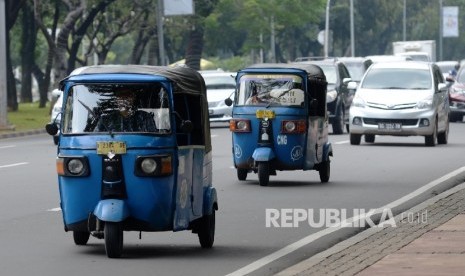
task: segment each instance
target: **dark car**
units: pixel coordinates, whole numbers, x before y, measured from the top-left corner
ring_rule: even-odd
[[[314,64],[322,68],[326,77],[328,83],[327,92],[327,110],[330,124],[332,124],[333,134],[342,134],[344,131],[344,125],[348,125],[350,102],[351,96],[347,87],[347,85],[351,80],[351,76],[347,68],[343,62],[336,58],[328,58],[317,60],[313,60],[310,58],[298,58],[295,63],[301,63]]]
[[[450,122],[462,121],[465,114],[465,67],[462,66],[459,70],[455,79],[455,81],[452,79],[447,79],[453,81],[453,82],[449,89],[449,93],[450,115]]]

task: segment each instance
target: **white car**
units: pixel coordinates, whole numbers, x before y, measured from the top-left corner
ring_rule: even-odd
[[[236,85],[235,78],[237,72],[201,72],[202,75],[205,81],[207,93],[208,106],[209,110],[210,122],[227,122],[231,119],[232,111],[232,106],[227,106],[225,103],[225,99],[230,98],[234,101],[234,93]]]
[[[58,90],[59,89],[54,89],[52,92],[52,97],[58,97],[53,107],[51,114],[51,120],[52,124],[54,122],[58,127],[58,129],[60,129],[61,115],[62,105],[63,99],[62,95],[63,95],[62,91]],[[59,144],[58,143],[59,137],[59,133],[58,133],[52,137],[55,145]]]
[[[433,146],[437,144],[447,144],[449,128],[449,100],[447,87],[440,69],[433,63],[409,61],[403,62],[382,62],[373,64],[367,71],[357,89],[350,110],[350,144],[359,145],[361,141],[361,136],[365,135],[365,142],[371,143],[375,141],[375,135],[412,136],[425,136],[425,146]],[[357,85],[351,82],[349,86]]]

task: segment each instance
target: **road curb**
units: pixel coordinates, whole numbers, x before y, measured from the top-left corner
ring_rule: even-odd
[[[46,133],[45,129],[35,129],[37,130],[32,130],[16,132],[2,133],[0,131],[0,139],[5,139],[10,138],[21,137],[25,136],[41,134]]]

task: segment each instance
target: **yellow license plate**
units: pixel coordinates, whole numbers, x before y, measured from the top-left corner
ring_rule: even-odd
[[[256,118],[260,118],[260,119],[264,118],[268,118],[270,119],[275,118],[275,114],[274,110],[257,110],[256,113]]]
[[[114,141],[108,142],[104,141],[100,141],[98,142],[97,143],[97,153],[105,155],[111,152],[115,154],[125,154],[126,152],[126,146],[125,142]]]

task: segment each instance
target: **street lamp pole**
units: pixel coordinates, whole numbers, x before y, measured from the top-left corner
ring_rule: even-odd
[[[351,56],[354,57],[355,55],[355,50],[354,33],[354,13],[353,0],[350,0],[350,24],[351,42]]]
[[[162,0],[158,0],[157,6],[158,10],[157,15],[157,32],[159,51],[159,56],[160,60],[159,62],[162,66],[166,65],[165,60],[164,38],[163,25],[163,14],[164,16],[163,7],[163,2]]]
[[[7,61],[6,50],[6,23],[5,0],[0,0],[0,130],[7,129],[8,122],[7,121],[7,64],[6,59]]]
[[[403,0],[403,41],[406,41],[406,0]]]
[[[325,31],[324,48],[324,56],[327,57],[328,57],[329,32],[329,14],[330,0],[327,0],[326,12],[325,27]]]

